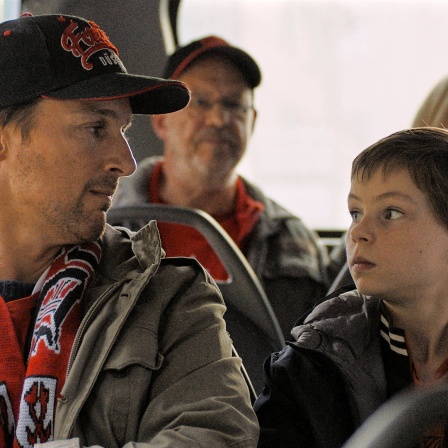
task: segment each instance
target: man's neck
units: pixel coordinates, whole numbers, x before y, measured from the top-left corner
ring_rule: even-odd
[[[37,250],[29,245],[12,245],[0,240],[0,253],[3,255],[0,258],[0,280],[12,280],[27,283],[35,283],[52,262],[59,249],[50,249],[43,251]]]
[[[62,246],[55,244],[49,244],[52,240],[47,233],[42,232],[35,224],[30,224],[28,220],[18,212],[13,207],[3,204],[0,217],[0,281],[4,280],[17,281],[27,283],[36,283],[42,274],[53,261]]]
[[[168,176],[162,173],[159,183],[159,196],[165,203],[178,206],[196,208],[204,211],[213,216],[220,216],[225,215],[233,211],[235,204],[235,200],[237,188],[236,183],[237,175],[219,184],[212,184],[192,179],[187,181],[173,176]]]

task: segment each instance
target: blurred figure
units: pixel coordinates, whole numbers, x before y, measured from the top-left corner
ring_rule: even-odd
[[[429,126],[443,128],[448,128],[448,76],[440,80],[430,92],[420,107],[416,115],[412,124],[412,127],[418,127]]]
[[[173,114],[152,116],[153,129],[164,144],[164,157],[151,157],[140,162],[135,174],[121,182],[113,206],[126,206],[157,203],[196,208],[208,213],[218,221],[245,255],[266,292],[286,338],[298,317],[310,308],[320,296],[326,292],[329,284],[327,276],[328,256],[315,234],[304,225],[302,221],[268,197],[257,187],[237,174],[237,167],[245,152],[254,128],[257,114],[254,104],[254,89],[261,83],[261,72],[253,58],[244,51],[215,36],[209,36],[179,48],[169,59],[162,77],[182,80],[191,90],[191,102],[184,110]],[[168,255],[194,256],[203,264],[216,280],[226,280],[227,273],[214,252],[202,236],[193,229],[175,224],[160,223],[159,227],[163,246]]]

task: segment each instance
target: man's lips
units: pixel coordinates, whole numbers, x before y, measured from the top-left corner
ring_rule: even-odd
[[[230,133],[225,131],[221,132],[207,131],[200,135],[198,139],[199,142],[206,142],[216,144],[222,144],[220,145],[226,144],[232,146],[237,145],[237,139]]]
[[[220,145],[230,145],[233,143],[228,139],[217,136],[214,137],[210,137],[202,139],[202,142],[211,144]]]
[[[112,197],[115,192],[115,190],[101,188],[101,189],[97,188],[93,188],[88,191],[92,194],[100,201],[101,205],[101,210],[106,211],[110,208],[112,201]]]
[[[91,189],[90,192],[94,194],[101,195],[105,196],[112,197],[115,192],[115,188],[114,190],[104,189]]]

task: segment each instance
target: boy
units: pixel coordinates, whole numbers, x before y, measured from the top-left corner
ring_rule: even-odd
[[[265,389],[254,405],[261,427],[260,446],[340,447],[362,422],[391,396],[408,386],[423,387],[445,381],[448,374],[448,302],[447,297],[448,275],[448,131],[434,128],[416,128],[395,133],[364,150],[353,162],[348,205],[352,220],[347,236],[347,260],[357,289],[339,291],[322,302],[293,331],[296,340],[281,352],[272,355],[265,368],[267,379]],[[446,428],[442,423],[429,429],[421,446],[444,446]]]

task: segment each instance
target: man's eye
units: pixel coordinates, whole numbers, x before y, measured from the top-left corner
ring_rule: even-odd
[[[94,137],[99,137],[103,136],[105,130],[105,126],[102,124],[96,124],[88,127],[89,131],[91,132]]]
[[[239,110],[243,110],[245,106],[242,103],[235,101],[228,100],[224,100],[223,99],[222,104],[225,109],[234,111]]]
[[[195,106],[201,108],[205,109],[209,109],[211,106],[210,102],[207,100],[203,98],[194,97],[192,101]]]

